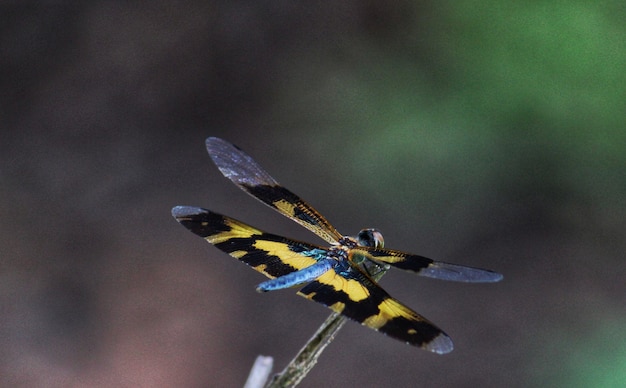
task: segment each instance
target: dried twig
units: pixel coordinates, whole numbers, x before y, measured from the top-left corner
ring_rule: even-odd
[[[267,388],[272,388],[293,387],[300,383],[308,373],[315,365],[321,354],[334,338],[336,334],[346,321],[344,317],[337,313],[332,313],[307,342],[282,372],[274,376],[267,386]],[[375,280],[379,280],[390,266],[382,266],[373,262],[367,261],[361,264],[363,269],[372,276]],[[248,379],[249,381],[255,371],[254,366]],[[246,388],[256,388],[260,385],[250,386],[246,385]],[[255,366],[259,358],[264,356],[258,356]]]

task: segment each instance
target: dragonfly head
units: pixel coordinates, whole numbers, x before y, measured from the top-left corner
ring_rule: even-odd
[[[357,236],[357,241],[360,246],[370,247],[377,248],[384,248],[384,239],[380,231],[376,229],[372,228],[367,228],[369,229],[364,229],[359,232]]]

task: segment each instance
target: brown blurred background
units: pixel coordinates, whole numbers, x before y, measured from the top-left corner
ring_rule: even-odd
[[[372,2],[210,1],[131,3],[96,2],[0,6],[0,386],[93,387],[128,386],[163,387],[242,387],[256,354],[272,355],[280,371],[330,312],[287,291],[259,295],[253,289],[264,278],[189,233],[169,215],[172,205],[197,205],[227,214],[269,231],[320,244],[318,238],[248,197],[220,175],[204,150],[204,138],[217,135],[238,144],[287,187],[309,201],[346,235],[372,225],[384,231],[387,246],[446,261],[502,271],[504,282],[486,285],[446,283],[392,270],[381,282],[386,290],[445,329],[455,339],[455,352],[445,356],[432,355],[348,322],[301,386],[490,387],[565,386],[618,387],[626,381],[626,265],[624,260],[626,220],[626,10],[622,1],[584,2],[483,2]]]

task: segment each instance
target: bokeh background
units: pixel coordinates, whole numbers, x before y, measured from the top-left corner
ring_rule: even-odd
[[[344,234],[374,226],[384,231],[387,246],[442,260],[497,270],[506,276],[501,284],[455,284],[392,271],[380,283],[394,296],[441,326],[455,339],[455,352],[445,356],[433,355],[348,322],[301,386],[490,387],[614,387],[626,385],[626,8],[623,1],[482,1],[375,2],[207,1],[131,3],[98,1],[36,6],[2,4],[0,10],[0,386],[93,387],[128,386],[163,387],[242,386],[257,354],[273,355],[280,371],[330,312],[287,291],[259,295],[253,289],[264,278],[192,235],[169,215],[173,205],[197,205],[236,217],[260,228],[302,240],[322,243],[317,237],[251,199],[220,175],[204,150],[204,138],[217,135],[238,144],[286,186],[312,203]]]

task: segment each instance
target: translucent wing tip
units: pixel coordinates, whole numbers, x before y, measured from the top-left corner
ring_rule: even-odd
[[[491,272],[488,277],[489,280],[485,280],[484,282],[498,282],[502,280],[503,280],[503,275],[499,273],[495,272]]]
[[[441,333],[436,337],[425,345],[422,347],[426,350],[439,354],[446,354],[451,352],[454,348],[453,343],[450,337],[446,333]]]
[[[224,144],[231,145],[233,144],[229,143],[222,139],[217,137],[209,137],[205,140],[205,144],[208,150],[216,146],[223,146]]]
[[[434,262],[419,272],[420,275],[437,279],[451,281],[474,283],[492,283],[501,281],[504,278],[502,274],[488,270],[440,262]]]
[[[466,274],[467,278],[463,281],[469,282],[484,283],[492,283],[501,281],[503,279],[503,275],[499,273],[488,270],[480,269],[473,269],[473,271],[467,271]]]
[[[249,158],[238,146],[227,141],[221,138],[215,137],[208,137],[205,141],[205,145],[208,152],[215,161],[215,157],[219,158],[221,154],[226,154],[239,153]]]
[[[171,211],[172,216],[178,220],[192,216],[204,213],[204,209],[198,207],[188,206],[175,206]]]

